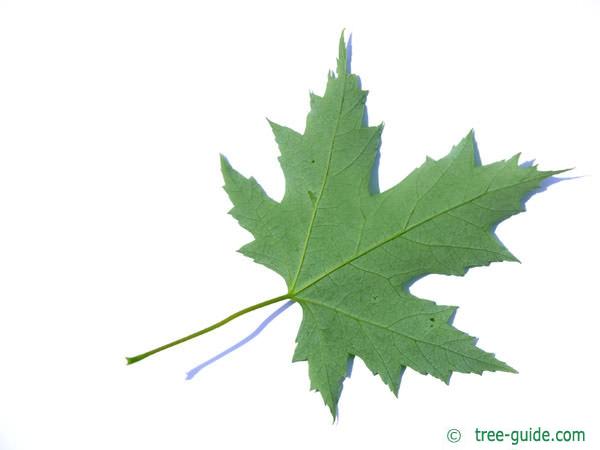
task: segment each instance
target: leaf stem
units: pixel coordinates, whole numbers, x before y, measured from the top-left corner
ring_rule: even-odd
[[[243,309],[234,313],[220,321],[212,325],[194,333],[169,343],[133,357],[126,357],[127,363],[129,365],[142,360],[152,355],[182,343],[209,332],[247,313],[287,299],[292,299],[292,293],[288,293],[283,295],[261,302]]]

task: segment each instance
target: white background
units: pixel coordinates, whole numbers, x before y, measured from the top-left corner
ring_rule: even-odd
[[[0,450],[315,448],[363,449],[511,448],[510,443],[476,444],[474,427],[512,429],[538,427],[586,430],[586,444],[536,445],[518,448],[598,448],[598,339],[598,167],[600,147],[600,3],[592,1],[295,2],[102,1],[0,1]],[[353,68],[371,93],[368,100],[370,123],[385,121],[380,176],[382,190],[394,185],[429,155],[439,159],[473,127],[484,164],[521,152],[523,161],[537,158],[542,169],[574,168],[578,179],[562,182],[530,200],[527,211],[499,226],[498,235],[521,261],[471,270],[465,278],[430,276],[413,285],[414,294],[460,307],[454,325],[480,338],[479,345],[517,368],[521,374],[453,375],[450,386],[407,370],[397,399],[358,359],[341,397],[339,422],[334,424],[318,393],[310,392],[306,363],[290,363],[301,310],[294,305],[248,345],[201,372],[193,381],[184,381],[185,372],[250,332],[275,306],[248,315],[211,334],[128,368],[123,359],[204,327],[241,308],[284,292],[282,279],[234,251],[251,238],[226,212],[231,206],[222,188],[217,155],[224,152],[241,172],[254,175],[276,200],[285,188],[276,159],[278,152],[265,117],[302,131],[310,90],[322,94],[328,69],[334,68],[341,28],[353,34]],[[448,444],[445,431],[456,426],[464,433],[461,443]]]

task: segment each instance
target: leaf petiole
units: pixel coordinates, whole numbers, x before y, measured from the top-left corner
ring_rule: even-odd
[[[291,292],[283,295],[261,302],[243,309],[234,313],[222,320],[212,325],[201,330],[179,339],[144,353],[131,357],[126,357],[128,366],[155,354],[204,334],[222,326],[238,317],[250,312],[287,299],[293,299]]]

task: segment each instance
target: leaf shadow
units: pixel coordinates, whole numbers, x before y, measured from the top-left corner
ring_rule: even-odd
[[[245,345],[258,336],[267,326],[270,323],[278,316],[296,302],[290,300],[273,312],[265,319],[261,322],[257,328],[248,335],[239,341],[218,354],[203,362],[187,372],[186,377],[187,380],[191,380],[198,372],[239,348]]]

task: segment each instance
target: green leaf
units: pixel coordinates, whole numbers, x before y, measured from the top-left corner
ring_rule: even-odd
[[[282,155],[279,159],[285,176],[286,189],[281,203],[271,199],[254,179],[242,176],[222,157],[222,168],[226,190],[234,206],[230,213],[254,236],[254,240],[240,249],[243,254],[280,274],[289,286],[287,296],[302,306],[303,318],[297,337],[293,361],[308,361],[311,387],[319,391],[334,417],[349,363],[356,355],[397,394],[402,374],[406,367],[448,382],[452,372],[481,373],[485,371],[514,371],[511,367],[475,346],[476,339],[450,325],[457,307],[438,305],[432,301],[415,297],[408,289],[413,281],[428,274],[464,275],[469,268],[499,261],[517,261],[494,235],[493,228],[501,221],[524,210],[521,201],[545,179],[559,172],[519,166],[517,156],[488,165],[480,165],[472,131],[445,156],[437,161],[429,158],[396,186],[380,194],[374,187],[374,168],[383,128],[366,126],[365,111],[367,92],[361,89],[358,77],[349,71],[344,35],[340,38],[337,74],[329,73],[326,90],[322,97],[311,95],[311,107],[303,134],[269,121]]]

